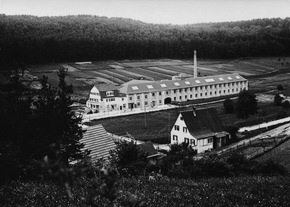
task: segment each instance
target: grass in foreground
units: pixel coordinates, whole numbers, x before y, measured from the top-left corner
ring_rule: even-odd
[[[214,178],[195,181],[193,180],[174,179],[162,178],[159,180],[150,181],[146,178],[120,179],[119,189],[118,193],[120,198],[124,198],[131,194],[135,194],[139,200],[144,200],[147,206],[213,206],[275,206],[284,207],[289,206],[290,202],[290,177],[268,177],[257,176],[253,177],[237,177],[222,179]],[[95,183],[96,188],[90,188],[91,184],[95,182],[91,179],[80,179],[75,182],[72,190],[74,198],[69,200],[63,187],[49,182],[40,182],[16,181],[0,187],[0,206],[85,206],[85,199],[91,189],[96,192],[100,191],[100,183]],[[100,195],[95,197],[94,202],[95,206],[110,206],[110,202]],[[115,202],[116,206],[120,206],[120,201],[118,198]]]

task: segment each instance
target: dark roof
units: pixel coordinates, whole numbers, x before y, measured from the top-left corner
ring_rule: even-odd
[[[95,86],[100,92],[105,91],[103,92],[110,91],[118,90],[118,87],[112,84],[96,84]]]
[[[200,138],[213,136],[217,133],[224,133],[224,127],[220,118],[219,117],[217,112],[215,108],[206,108],[208,109],[203,109],[195,110],[195,116],[193,111],[180,112],[188,129],[191,135],[197,138]]]
[[[125,95],[121,93],[119,93],[118,87],[112,84],[98,84],[94,86],[99,90],[101,98],[111,98],[120,97],[124,97]],[[107,96],[106,92],[108,91],[113,91],[113,95]]]
[[[154,147],[152,143],[153,142],[147,142],[139,145],[137,145],[141,151],[145,152],[147,154],[147,158],[158,156],[159,154],[155,148]]]
[[[100,124],[89,127],[87,130],[83,135],[83,138],[79,141],[84,144],[85,144],[84,149],[84,150],[87,149],[91,151],[90,155],[92,159],[92,161],[97,161],[97,159],[101,158],[108,159],[109,155],[109,151],[115,148],[116,146],[115,144],[109,136],[101,124]]]

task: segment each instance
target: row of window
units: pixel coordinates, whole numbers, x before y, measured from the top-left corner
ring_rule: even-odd
[[[94,102],[98,102],[98,99],[90,98],[89,97],[89,101]]]
[[[211,97],[213,95],[221,95],[222,93],[222,92],[220,89],[219,91],[209,92],[210,93],[206,92],[204,94],[202,93],[199,94],[200,96],[199,97],[203,97],[203,94],[205,98],[206,97],[209,95]],[[191,93],[189,96],[187,95],[184,96],[184,100],[187,100],[188,98],[191,99],[193,98],[193,96]],[[227,91],[229,94],[230,92],[234,93],[235,91],[234,89],[230,90],[229,88]],[[173,100],[176,101],[177,99],[177,97],[173,97]],[[179,100],[183,100],[181,95],[180,97],[179,95]],[[223,90],[223,94],[226,94],[226,90]],[[240,89],[236,88],[236,92],[239,92],[239,90]],[[195,98],[197,98],[198,96],[198,94],[196,94],[195,93]],[[242,90],[241,88],[240,90]]]
[[[106,96],[114,96],[114,92],[112,91],[107,91],[106,94]]]
[[[197,145],[196,144],[194,139],[186,138],[184,138],[184,142],[193,146]],[[178,141],[178,136],[177,135],[173,135],[173,141]]]
[[[174,125],[174,130],[179,131],[180,129],[179,125]],[[183,127],[183,132],[186,133],[187,133],[188,130],[187,127]]]
[[[106,102],[110,102],[115,101],[115,98],[109,98],[104,100],[106,100]]]
[[[222,91],[220,90],[221,91],[210,92],[209,93],[205,92],[204,94],[202,93],[199,94],[199,97],[207,97],[209,94],[210,98],[213,94],[216,95],[222,95]],[[192,99],[193,99],[193,95],[191,93],[189,96],[187,95],[184,96],[184,99],[183,98],[182,96],[179,96],[179,100],[178,97],[173,97],[173,101],[175,101],[180,100],[178,101]],[[140,96],[138,94],[137,98],[139,101],[137,102],[137,106],[141,106],[140,100]],[[227,91],[228,93],[232,92],[233,93],[235,92],[234,89],[230,90],[229,88]],[[148,101],[146,101],[144,102],[145,106],[148,106]],[[160,105],[162,104],[162,100],[160,100],[158,101]],[[198,94],[195,94],[195,98],[198,98]],[[128,100],[133,100],[132,96],[128,98],[130,99]],[[224,89],[223,94],[226,94],[226,90],[225,91]],[[236,92],[239,92],[239,90],[237,87]],[[153,100],[154,104],[155,106],[155,103]],[[240,90],[242,90],[241,88]],[[145,96],[146,98],[146,95]]]
[[[213,138],[209,138],[205,139],[201,139],[199,142],[199,145],[202,146],[210,144],[213,142]],[[185,137],[183,141],[188,144],[195,146],[196,144],[194,139],[187,138]],[[177,135],[173,135],[173,141],[179,142],[178,141],[178,137]]]
[[[99,106],[98,105],[90,104],[91,108],[99,108]]]
[[[237,85],[241,87],[231,88],[229,88],[228,87],[227,92],[224,88],[223,93],[223,94],[233,92],[237,92],[240,90],[242,90],[242,86],[240,86],[240,84]],[[220,94],[222,94],[222,90],[218,90],[219,91],[205,91],[204,95],[206,96],[211,95],[209,96]],[[201,87],[201,91],[204,87],[205,90],[207,88],[208,90],[214,88],[218,88],[214,86],[216,85],[210,85],[212,86],[206,86]],[[177,91],[182,92],[183,89],[174,89],[173,91],[174,95]],[[186,92],[191,91],[194,89],[192,88],[185,88],[184,91]],[[228,86],[231,87],[232,84],[234,87],[234,83],[228,83]],[[137,100],[140,100],[141,98],[141,96],[139,95],[137,95]],[[129,96],[129,100],[133,100],[133,96]],[[145,94],[144,97],[146,99],[148,98],[148,94]],[[152,97],[155,97],[155,93],[153,91],[152,93]],[[203,92],[201,92],[200,95],[201,98],[203,96]],[[200,87],[196,87],[195,91],[199,91],[197,89]],[[163,92],[158,92],[161,97],[162,93]],[[187,95],[185,95],[185,99],[189,98],[187,96]],[[167,96],[169,93],[169,91],[166,91]],[[195,97],[199,96],[198,95],[196,92]],[[192,98],[192,94],[190,94],[190,98]],[[218,84],[221,85],[227,85],[225,84]],[[181,99],[182,99],[181,95],[180,98]],[[221,89],[221,87],[219,88]],[[176,98],[175,99],[176,101]]]
[[[91,92],[91,95],[95,95],[99,96],[99,93]]]
[[[202,146],[210,144],[213,142],[213,138],[209,138],[205,139],[201,139],[199,142],[199,145]]]

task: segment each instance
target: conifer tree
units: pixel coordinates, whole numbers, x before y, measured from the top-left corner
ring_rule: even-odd
[[[83,145],[79,142],[82,137],[81,117],[77,117],[71,109],[71,106],[73,102],[70,95],[72,92],[72,86],[66,84],[65,79],[67,73],[64,69],[60,69],[58,73],[59,79],[58,89],[54,88],[49,85],[46,77],[43,77],[42,82],[42,94],[40,95],[35,103],[36,107],[36,117],[38,125],[38,131],[36,139],[41,143],[37,154],[41,157],[47,156],[51,159],[58,159],[67,165],[68,165],[70,159],[75,160],[85,157],[88,153],[87,151],[82,151]]]

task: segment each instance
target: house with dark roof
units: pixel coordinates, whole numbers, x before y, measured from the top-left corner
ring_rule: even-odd
[[[202,109],[198,110],[194,109],[190,111],[181,112],[178,117],[171,131],[171,144],[180,144],[184,142],[189,144],[193,149],[197,150],[197,153],[200,153],[224,146],[226,144],[230,137],[229,133],[225,131],[222,123],[215,108],[208,108],[206,109]]]
[[[125,110],[127,101],[125,100],[127,99],[125,95],[119,92],[119,88],[116,86],[112,84],[98,84],[93,86],[90,92],[89,97],[89,98],[86,103],[86,106],[90,108],[95,112],[105,112],[119,110]]]
[[[158,159],[160,159],[164,157],[165,156],[164,154],[157,151],[153,145],[153,143],[149,141],[150,142],[147,142],[137,145],[138,148],[146,154],[147,154],[147,158],[151,164],[156,164]]]
[[[83,138],[79,141],[84,144],[84,150],[89,150],[91,159],[94,162],[103,157],[106,161],[108,159],[110,150],[111,150],[115,149],[116,145],[113,141],[108,135],[106,131],[102,125],[98,123],[98,125],[91,126],[87,128],[83,135]]]

